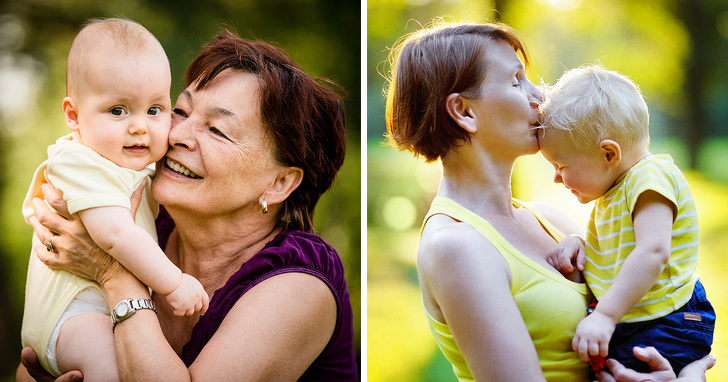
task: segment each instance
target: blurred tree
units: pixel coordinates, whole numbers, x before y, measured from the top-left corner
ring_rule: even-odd
[[[685,66],[685,121],[679,133],[684,138],[688,151],[690,168],[698,168],[699,151],[709,135],[728,134],[728,122],[726,122],[725,103],[728,90],[724,86],[728,80],[728,71],[725,64],[728,60],[728,34],[725,34],[727,28],[725,20],[728,14],[728,2],[721,0],[676,0],[669,4],[676,17],[683,23],[689,36],[691,50]],[[723,28],[723,36],[719,28]]]

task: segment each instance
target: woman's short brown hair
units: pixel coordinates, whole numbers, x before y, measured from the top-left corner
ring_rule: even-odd
[[[475,24],[471,23],[454,23],[438,25],[420,30],[402,37],[390,54],[391,74],[387,93],[386,110],[387,138],[390,144],[402,150],[407,150],[424,157],[427,163],[443,158],[453,147],[471,139],[469,133],[457,125],[448,115],[446,109],[446,97],[454,92],[477,98],[477,89],[485,77],[487,70],[483,56],[486,52],[488,42],[495,39],[507,42],[522,56],[527,68],[529,61],[526,47],[514,29],[502,23]]]
[[[195,90],[204,89],[218,74],[227,69],[239,70],[255,74],[259,77],[262,121],[274,144],[274,158],[281,165],[302,168],[304,175],[301,183],[282,204],[276,225],[284,229],[297,229],[313,233],[313,213],[320,196],[329,189],[343,163],[345,154],[345,114],[342,100],[334,89],[339,90],[338,86],[328,80],[309,76],[281,49],[266,42],[245,40],[226,30],[217,35],[215,39],[207,44],[185,72],[185,87],[195,84]]]

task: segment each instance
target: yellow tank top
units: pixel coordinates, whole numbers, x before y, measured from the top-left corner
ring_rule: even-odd
[[[544,376],[549,381],[588,381],[588,365],[580,360],[578,354],[572,350],[571,343],[577,324],[585,317],[589,294],[586,285],[572,282],[538,264],[518,251],[497,232],[486,220],[448,198],[439,196],[434,199],[422,227],[432,215],[443,214],[468,224],[477,230],[497,248],[509,266],[511,273],[511,292],[523,318],[536,349]],[[433,336],[444,355],[452,365],[457,378],[461,381],[473,381],[474,379],[447,323],[435,320],[425,309],[428,323]],[[538,213],[514,199],[512,204],[518,208],[525,208],[532,212],[546,230],[557,242],[563,238],[563,234]]]

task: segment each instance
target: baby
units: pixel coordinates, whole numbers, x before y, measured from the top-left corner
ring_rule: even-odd
[[[33,214],[31,202],[34,197],[42,197],[41,184],[47,181],[62,193],[72,214],[77,213],[98,246],[116,259],[156,293],[164,295],[176,315],[204,314],[210,300],[201,284],[194,278],[180,271],[157,245],[154,221],[157,209],[156,203],[150,198],[148,179],[142,202],[134,217],[130,212],[130,195],[154,172],[148,165],[161,159],[166,153],[171,122],[170,69],[164,49],[151,33],[135,22],[119,19],[92,20],[76,37],[69,52],[66,80],[67,95],[62,104],[66,122],[72,133],[60,139],[48,148],[48,158],[37,170],[23,206],[26,221]],[[56,376],[74,369],[81,370],[86,380],[119,380],[113,333],[115,325],[139,309],[157,310],[151,299],[124,299],[115,308],[110,323],[107,296],[98,284],[63,271],[50,270],[31,253],[28,275],[22,331],[23,346],[33,346],[44,369]],[[46,245],[49,251],[54,251],[52,238]],[[34,244],[40,242],[34,234]]]
[[[649,116],[646,104],[637,86],[627,77],[599,66],[587,66],[567,71],[550,91],[543,106],[543,128],[539,135],[541,153],[555,168],[554,181],[562,184],[574,194],[581,203],[595,202],[586,233],[586,262],[583,266],[583,274],[598,303],[593,311],[578,324],[572,346],[584,361],[607,357],[616,359],[626,366],[639,371],[648,371],[647,366],[633,356],[633,346],[654,346],[669,360],[676,374],[689,363],[710,353],[715,319],[715,314],[695,273],[698,259],[698,219],[691,191],[684,176],[668,155],[652,155],[649,151]],[[582,243],[573,239],[548,261],[566,272],[573,270],[572,261]],[[583,265],[583,258],[575,261]]]

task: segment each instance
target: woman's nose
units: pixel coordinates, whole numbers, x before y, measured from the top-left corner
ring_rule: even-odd
[[[195,146],[194,142],[195,128],[194,122],[191,117],[180,120],[172,119],[172,125],[168,136],[169,146],[178,146],[193,149]]]

